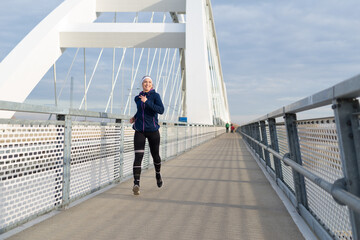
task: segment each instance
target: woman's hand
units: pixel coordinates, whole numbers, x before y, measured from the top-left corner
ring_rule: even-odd
[[[135,122],[135,118],[133,116],[130,120],[130,122],[131,124]]]
[[[145,103],[147,101],[147,97],[142,95],[138,96],[140,97],[141,101]]]

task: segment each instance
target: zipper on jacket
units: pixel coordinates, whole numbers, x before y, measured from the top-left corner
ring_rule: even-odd
[[[142,110],[143,124],[143,132],[145,132],[144,129],[145,122],[144,115],[144,111],[145,105],[142,101]]]

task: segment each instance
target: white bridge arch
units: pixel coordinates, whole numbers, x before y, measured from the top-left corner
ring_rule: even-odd
[[[222,73],[219,53],[210,0],[71,0],[66,0],[44,19],[18,44],[0,64],[0,100],[23,102],[43,77],[56,62],[67,48],[179,48],[181,69],[180,71],[181,77],[180,91],[182,95],[180,116],[186,116],[189,123],[221,124],[230,120],[226,89]],[[137,23],[96,23],[94,22],[103,12],[169,12],[172,18],[172,23]],[[13,113],[9,112],[1,112],[0,117],[5,118],[11,117]]]

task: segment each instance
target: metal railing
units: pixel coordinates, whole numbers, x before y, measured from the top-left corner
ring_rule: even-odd
[[[56,115],[56,120],[28,120],[0,119],[0,233],[3,233],[41,215],[59,208],[65,208],[72,202],[104,187],[115,182],[120,182],[132,176],[132,166],[134,157],[133,144],[134,131],[130,124],[124,122],[129,118],[122,115],[77,110],[0,101],[0,110],[49,114]],[[161,135],[160,153],[163,161],[168,160],[224,132],[224,127],[205,125],[168,122],[163,122],[160,129]],[[145,169],[154,166],[147,142],[142,167]],[[76,117],[81,117],[84,119],[76,121]]]
[[[264,166],[279,186],[286,194],[300,214],[320,239],[360,239],[360,134],[359,121],[360,107],[357,99],[360,95],[360,75],[359,75],[306,98],[272,112],[245,125],[241,126],[238,130],[249,147]],[[334,111],[334,117],[308,120],[297,120],[296,113],[320,107],[330,105]],[[278,117],[283,117],[284,121],[275,122]]]

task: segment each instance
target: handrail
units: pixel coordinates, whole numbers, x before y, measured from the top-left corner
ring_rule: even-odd
[[[338,186],[334,185],[309,171],[302,166],[286,156],[287,155],[282,155],[259,141],[246,134],[242,132],[243,135],[257,144],[261,146],[264,150],[268,151],[291,167],[291,168],[300,173],[307,178],[324,190],[330,194],[337,200],[344,204],[348,205],[351,209],[359,213],[360,213],[360,198],[352,194]]]
[[[245,125],[269,119],[270,118],[275,118],[283,116],[286,113],[295,113],[304,111],[319,107],[325,106],[331,104],[334,99],[343,98],[356,98],[360,96],[360,74],[349,79],[339,83],[331,87],[314,94],[310,96],[278,109],[272,112],[254,120],[249,122]]]
[[[0,101],[0,110],[11,111],[15,111],[33,113],[47,114],[68,115],[84,117],[102,118],[117,119],[129,119],[129,117],[124,115],[115,114],[103,112],[88,111],[76,109],[71,109],[63,108],[52,106],[46,106],[15,102],[5,101]]]
[[[23,112],[32,113],[47,114],[64,115],[68,115],[82,117],[97,118],[118,119],[125,120],[129,120],[131,116],[118,114],[104,112],[100,112],[84,110],[57,107],[53,106],[47,106],[31,104],[26,103],[22,103],[7,101],[0,100],[0,111],[8,111]],[[205,126],[216,126],[214,125],[205,124],[197,123],[192,123],[173,121],[159,121],[160,123],[182,125]]]

